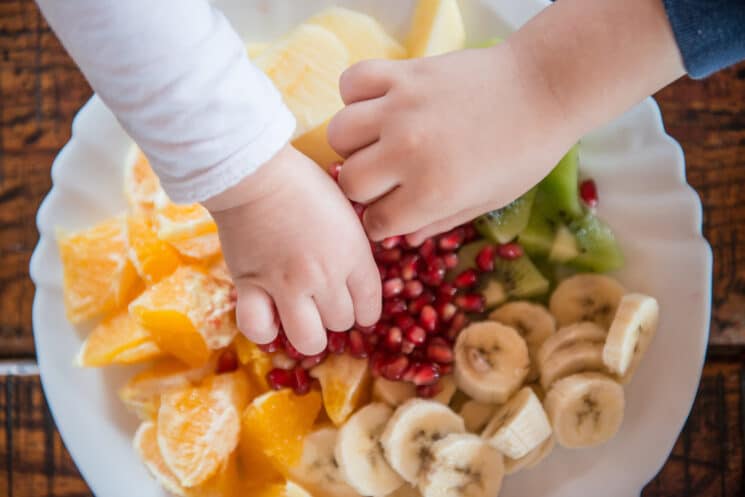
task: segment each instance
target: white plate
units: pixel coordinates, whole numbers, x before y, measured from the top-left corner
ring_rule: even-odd
[[[597,179],[600,197],[599,214],[614,228],[629,263],[618,275],[626,287],[658,297],[662,311],[659,333],[627,393],[627,410],[622,430],[614,440],[599,449],[573,451],[557,450],[537,469],[507,478],[502,497],[602,495],[632,497],[655,475],[667,457],[689,411],[697,389],[707,343],[711,292],[711,251],[701,234],[702,211],[698,198],[686,183],[683,154],[678,144],[665,133],[657,106],[650,98],[610,124],[586,137],[581,144],[582,172]],[[76,115],[72,138],[56,158],[52,169],[53,187],[38,212],[38,225],[41,236],[31,264],[31,275],[37,287],[33,310],[36,347],[45,393],[65,443],[93,492],[100,497],[143,497],[165,495],[151,479],[130,446],[137,420],[122,407],[114,392],[128,374],[125,369],[83,370],[71,365],[84,334],[66,322],[61,291],[61,266],[55,242],[55,227],[74,229],[88,226],[126,208],[121,186],[123,165],[132,157],[132,143],[96,96]],[[245,39],[272,39],[327,4],[337,3],[373,13],[400,37],[403,33],[414,1],[384,0],[279,2],[239,0],[218,1]],[[545,6],[541,0],[461,1],[470,38],[476,40],[508,34]]]

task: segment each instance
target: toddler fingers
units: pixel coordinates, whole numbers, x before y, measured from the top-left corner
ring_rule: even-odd
[[[283,292],[281,296],[275,296],[275,301],[285,334],[294,347],[301,353],[307,355],[315,355],[326,349],[326,332],[324,328],[315,302],[310,296],[297,294],[291,296]]]
[[[379,99],[375,99],[352,104],[336,114],[329,124],[327,133],[330,146],[343,157],[347,157],[354,152],[375,142],[379,139],[380,128],[382,119],[382,105]]]
[[[395,170],[385,166],[386,163],[382,148],[378,142],[354,153],[344,163],[339,176],[339,184],[347,197],[356,202],[366,204],[385,194],[398,185],[398,178]]]
[[[385,95],[392,85],[394,72],[390,68],[395,62],[381,59],[368,60],[355,64],[342,73],[339,84],[342,99],[346,105],[362,100],[371,99]]]
[[[428,225],[406,236],[407,242],[414,246],[419,246],[426,239],[449,230],[473,219],[490,209],[485,206],[469,208],[446,218]]]
[[[322,321],[326,329],[333,331],[344,331],[349,329],[354,325],[355,319],[353,304],[345,283],[343,280],[340,284],[329,285],[324,291],[314,295],[314,300],[317,306]]]
[[[262,288],[240,279],[235,282],[238,298],[236,309],[236,319],[238,328],[247,338],[256,343],[263,344],[271,342],[277,337],[278,327],[272,299]]]
[[[415,232],[433,221],[425,217],[429,211],[422,205],[413,205],[411,193],[403,187],[399,187],[367,206],[363,218],[363,223],[369,237],[375,242],[391,236]]]
[[[380,274],[375,264],[371,254],[368,259],[358,264],[350,275],[347,281],[347,285],[351,296],[354,308],[355,322],[363,326],[370,326],[378,321],[381,315],[382,299],[382,293],[380,279]]]

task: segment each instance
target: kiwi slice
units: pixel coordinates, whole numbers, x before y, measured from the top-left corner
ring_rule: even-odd
[[[492,277],[488,277],[481,286],[480,293],[484,296],[485,310],[490,310],[495,308],[507,300],[508,296],[503,283],[497,279]]]
[[[577,244],[579,255],[571,260],[569,264],[577,268],[599,272],[608,272],[621,268],[624,263],[623,255],[612,231],[607,225],[595,216],[589,213],[570,224],[569,228],[573,234]]]
[[[481,216],[474,221],[474,225],[481,235],[495,243],[507,243],[513,240],[525,229],[528,224],[536,193],[535,187],[503,208],[488,213]]]
[[[556,218],[555,212],[552,207],[550,202],[545,193],[540,190],[536,192],[534,200],[527,225],[518,236],[518,242],[521,244],[528,254],[534,257],[544,257],[548,256],[552,248],[556,230],[560,223]]]
[[[525,255],[515,260],[507,260],[497,257],[495,259],[495,268],[489,278],[495,280],[501,285],[508,296],[515,298],[525,298],[538,297],[544,294],[548,291],[550,285],[548,280],[544,277],[528,256]],[[485,290],[490,282],[486,282]]]
[[[558,263],[564,263],[573,260],[580,254],[578,244],[576,238],[572,232],[568,227],[562,224],[557,229],[549,255],[549,260]]]
[[[578,184],[579,148],[576,144],[560,161],[557,166],[538,184],[539,190],[544,193],[552,207],[555,216],[563,222],[568,223],[575,219],[582,217],[584,211],[579,199]]]

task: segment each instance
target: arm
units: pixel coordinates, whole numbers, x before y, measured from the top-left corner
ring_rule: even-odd
[[[149,158],[166,191],[177,202],[203,201],[233,186],[276,154],[290,140],[295,121],[269,79],[248,61],[244,45],[223,15],[204,0],[37,0],[43,13],[92,86]]]

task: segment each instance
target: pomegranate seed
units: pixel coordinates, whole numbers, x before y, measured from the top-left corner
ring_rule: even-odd
[[[347,333],[331,332],[327,333],[328,340],[328,344],[327,348],[330,353],[337,354],[343,354],[347,347],[348,338]]]
[[[259,344],[258,347],[261,350],[266,353],[273,353],[279,350],[283,347],[283,342],[284,342],[282,333],[279,333],[275,339],[271,342],[267,344]]]
[[[407,357],[402,355],[395,356],[385,361],[381,368],[381,373],[384,378],[393,381],[399,381],[408,368],[409,366],[409,361]]]
[[[375,325],[368,326],[364,326],[357,324],[356,324],[354,328],[358,330],[362,333],[366,335],[374,333],[376,329],[377,324]]]
[[[425,240],[419,248],[419,252],[422,257],[426,260],[434,256],[436,249],[436,244],[434,239],[429,239]]]
[[[449,364],[453,362],[454,356],[451,345],[444,339],[439,337],[435,337],[428,343],[426,351],[427,358],[432,361],[441,364]]]
[[[430,265],[424,273],[420,275],[420,280],[427,285],[435,287],[440,285],[444,281],[445,271],[444,264],[441,268],[439,265]]]
[[[386,336],[390,327],[387,323],[379,322],[378,322],[375,327],[375,334],[378,336]]]
[[[373,353],[378,347],[378,344],[381,338],[377,335],[372,334],[372,335],[364,335],[365,341],[366,349],[369,355]]]
[[[442,258],[445,266],[447,269],[451,269],[457,266],[459,259],[457,253],[453,252],[451,253],[445,254]]]
[[[402,253],[400,248],[394,248],[393,249],[383,250],[375,254],[376,260],[382,262],[387,263],[391,263],[398,262],[401,258]]]
[[[410,355],[411,362],[412,361],[421,362],[425,360],[426,359],[426,355],[424,350],[420,348],[416,348]]]
[[[395,317],[395,321],[396,325],[404,331],[406,331],[415,326],[416,322],[413,317],[407,314],[400,314]]]
[[[408,309],[411,315],[418,315],[421,311],[424,306],[434,303],[435,297],[429,292],[424,292],[420,296],[409,303]]]
[[[475,285],[478,279],[478,272],[474,269],[467,269],[455,277],[453,281],[453,286],[458,289],[464,289],[469,288]]]
[[[384,355],[380,352],[376,352],[371,356],[370,361],[370,366],[371,372],[374,377],[378,377],[382,376],[382,369],[386,359]]]
[[[476,262],[477,266],[481,271],[485,272],[489,272],[493,271],[494,267],[494,258],[498,249],[492,245],[488,245],[480,250],[476,258]]]
[[[425,385],[417,386],[416,391],[418,397],[423,398],[433,398],[443,391],[443,385],[438,381],[431,385]]]
[[[401,347],[403,339],[403,334],[402,330],[398,327],[393,326],[389,329],[384,341],[384,344],[386,348],[392,351],[399,351]]]
[[[597,188],[595,183],[593,179],[589,179],[584,181],[580,183],[580,196],[584,202],[586,204],[590,207],[596,207],[598,204],[598,195]]]
[[[396,265],[392,265],[387,268],[387,275],[386,275],[388,279],[395,278],[400,278],[401,276],[401,272],[400,268]]]
[[[300,366],[305,370],[309,370],[322,362],[327,356],[327,352],[325,351],[318,354],[311,356],[307,357],[300,362]]]
[[[402,343],[401,350],[401,351],[404,355],[408,355],[412,353],[415,349],[417,345],[407,339],[404,339]]]
[[[231,349],[227,349],[221,353],[218,359],[216,369],[216,373],[220,374],[232,372],[238,369],[239,364],[237,355],[235,351]]]
[[[416,277],[418,272],[417,267],[420,260],[419,256],[415,254],[409,254],[402,259],[400,267],[401,277],[407,281],[412,280]]]
[[[468,224],[463,226],[464,230],[464,242],[468,242],[472,241],[478,237],[478,233],[474,226],[470,223]]]
[[[363,337],[362,333],[357,330],[351,330],[348,334],[348,349],[350,353],[353,357],[362,358],[367,357],[367,351]]]
[[[443,322],[449,322],[453,319],[458,309],[455,305],[450,302],[445,301],[437,303],[436,308],[438,314],[440,318]]]
[[[436,310],[430,305],[426,305],[421,310],[419,318],[419,322],[424,329],[429,332],[433,332],[437,329],[438,321],[438,315]]]
[[[285,336],[284,343],[284,351],[286,355],[292,359],[297,360],[301,360],[306,357],[297,350],[289,340]]]
[[[414,346],[421,345],[426,341],[427,333],[425,329],[419,326],[414,326],[406,332],[406,339],[414,345]]]
[[[286,388],[293,388],[295,384],[295,376],[292,371],[275,368],[268,372],[266,379],[269,385],[273,390],[280,390]]]
[[[360,220],[362,220],[366,209],[366,205],[364,204],[357,203],[353,203],[353,207]]]
[[[440,298],[445,298],[449,300],[456,295],[457,291],[455,287],[448,283],[443,283],[438,289],[438,294]]]
[[[383,298],[387,298],[386,299],[394,297],[398,295],[402,292],[404,288],[404,284],[402,278],[394,278],[385,281],[382,286],[382,290]]]
[[[432,385],[438,381],[440,376],[439,369],[436,365],[427,363],[423,364],[417,364],[414,369],[413,373],[411,376],[411,382],[418,386]]]
[[[383,240],[380,244],[383,249],[392,249],[400,245],[401,242],[403,237],[399,236],[393,236]]]
[[[465,231],[462,227],[458,227],[443,235],[439,239],[439,248],[444,251],[449,251],[449,252],[457,250],[462,244],[464,240],[465,236]]]
[[[454,364],[452,363],[448,363],[450,364],[439,364],[440,376],[444,376],[448,375],[452,373],[454,369]]]
[[[424,289],[423,285],[420,281],[412,279],[412,280],[405,282],[404,289],[403,293],[405,297],[410,298],[415,298],[421,295]]]
[[[306,369],[301,366],[297,366],[293,371],[294,379],[294,386],[293,390],[295,394],[300,395],[305,395],[310,391],[311,383],[310,377]]]
[[[402,313],[407,311],[407,305],[405,301],[401,299],[395,298],[384,303],[382,313],[384,317],[391,317],[397,314]]]
[[[458,335],[468,324],[468,320],[465,314],[461,312],[455,314],[452,320],[449,328],[446,335],[449,340],[453,341],[456,339]]]
[[[455,304],[461,309],[467,312],[483,312],[485,303],[483,295],[478,294],[468,294],[464,295],[460,295],[455,298]]]
[[[333,164],[328,169],[331,176],[334,180],[338,182],[339,175],[341,171],[342,167],[342,163],[341,162],[337,162]]]
[[[498,246],[496,250],[498,256],[503,259],[508,260],[514,260],[522,257],[524,253],[523,248],[519,244],[515,243],[506,243]]]
[[[276,368],[286,370],[292,370],[297,364],[297,360],[291,358],[282,352],[278,352],[273,355],[271,359],[273,367]]]

